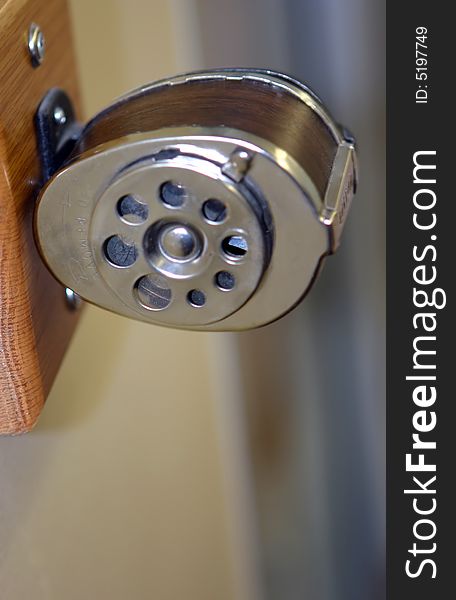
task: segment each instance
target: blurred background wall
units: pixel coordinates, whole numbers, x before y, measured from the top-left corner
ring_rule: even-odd
[[[26,437],[0,440],[0,597],[5,600],[52,599],[257,600],[375,600],[384,597],[384,115],[384,5],[379,0],[71,0],[86,117],[131,87],[180,71],[215,66],[269,66],[299,76],[317,90],[339,120],[350,127],[358,138],[361,156],[361,183],[338,255],[329,259],[313,291],[300,308],[278,323],[253,333],[209,335],[152,328],[88,307],[36,430]]]
[[[282,69],[311,84],[339,120],[356,134],[360,153],[360,185],[338,254],[327,261],[321,277],[304,303],[285,319],[262,330],[237,336],[247,416],[249,446],[260,535],[261,571],[267,599],[366,600],[384,598],[385,492],[385,163],[385,5],[381,0],[257,0],[241,1],[197,0],[200,28],[205,66],[242,64]]]

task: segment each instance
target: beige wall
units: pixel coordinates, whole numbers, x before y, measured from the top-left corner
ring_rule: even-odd
[[[5,600],[124,600],[129,599],[202,600],[254,598],[247,473],[243,451],[242,420],[236,407],[241,393],[236,386],[236,369],[230,372],[224,366],[233,359],[228,337],[172,331],[133,322],[88,306],[36,430],[24,437],[0,439],[0,599]],[[128,88],[198,64],[198,46],[191,1],[112,0],[72,0],[83,95],[88,116]]]

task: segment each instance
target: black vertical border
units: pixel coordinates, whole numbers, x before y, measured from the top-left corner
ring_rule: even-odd
[[[453,580],[456,576],[455,527],[456,497],[456,421],[455,416],[456,394],[456,353],[453,341],[456,334],[453,295],[456,266],[456,242],[455,216],[456,190],[453,181],[456,176],[454,104],[455,88],[456,24],[450,13],[454,7],[449,3],[417,0],[405,3],[388,1],[387,6],[387,597],[392,600],[448,599],[456,596]],[[405,561],[412,557],[408,552],[414,542],[413,524],[420,517],[414,513],[412,505],[413,497],[402,492],[411,487],[412,475],[405,470],[405,454],[411,451],[413,427],[412,418],[417,408],[412,399],[414,384],[404,379],[412,373],[413,339],[417,334],[412,325],[414,310],[412,295],[414,261],[412,255],[413,246],[423,247],[428,243],[434,243],[437,250],[437,286],[447,291],[447,306],[435,312],[438,320],[436,350],[437,400],[433,408],[437,414],[437,427],[427,438],[437,440],[437,451],[427,451],[426,458],[437,461],[436,486],[437,511],[432,517],[438,528],[434,542],[438,545],[435,554],[428,556],[436,561],[437,577],[432,580],[430,567],[424,568],[422,576],[412,579],[405,574]],[[436,241],[429,241],[430,233],[417,231],[413,226],[413,194],[417,187],[413,182],[413,154],[420,150],[436,150],[437,206]],[[415,47],[416,27],[428,28],[429,77],[427,81],[429,96],[428,104],[415,104],[415,93],[420,82],[415,77]]]

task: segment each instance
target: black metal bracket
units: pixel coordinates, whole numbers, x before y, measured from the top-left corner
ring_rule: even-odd
[[[38,151],[40,158],[43,184],[60,168],[71,153],[81,133],[83,126],[76,121],[75,112],[70,98],[64,91],[58,88],[52,88],[46,94],[39,105],[35,117],[35,126]]]

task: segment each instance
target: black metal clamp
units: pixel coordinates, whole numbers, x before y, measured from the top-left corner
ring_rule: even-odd
[[[68,95],[62,90],[58,88],[53,88],[48,91],[39,105],[34,119],[37,139],[38,152],[40,157],[43,183],[47,181],[62,165],[71,152],[80,136],[83,126],[77,122],[73,105]]]

